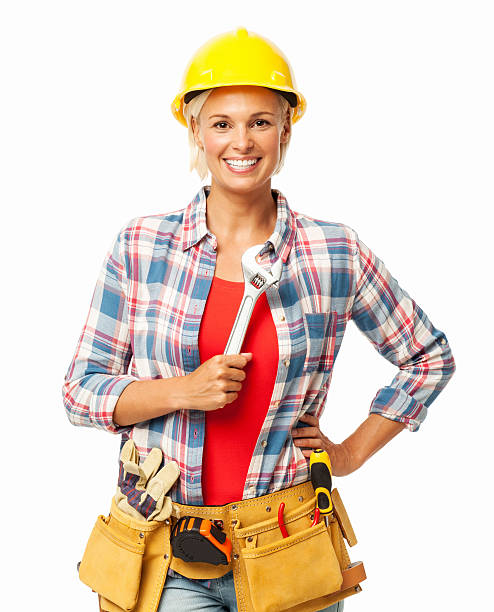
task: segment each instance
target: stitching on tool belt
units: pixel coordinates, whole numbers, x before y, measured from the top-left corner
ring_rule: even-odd
[[[292,497],[301,496],[299,491],[289,493],[285,493],[289,489],[283,489],[278,491],[274,492],[262,497],[254,498],[251,500],[241,500],[239,508],[252,506],[256,506],[263,505],[269,502],[272,496],[282,497],[280,496],[288,497]],[[302,483],[298,483],[301,485],[306,484],[306,482]],[[293,485],[298,486],[300,485]],[[236,503],[239,504],[239,502]]]
[[[198,506],[175,503],[176,504],[180,504],[175,506],[177,512],[194,515],[194,509],[201,508],[207,508],[208,513],[231,513],[243,508],[253,506],[261,506],[270,502],[273,497],[299,497],[301,494],[301,490],[293,491],[290,489],[309,485],[312,486],[310,481],[305,481],[286,489],[281,489],[262,496],[244,500],[237,501],[223,506]],[[238,506],[237,510],[232,509],[232,505],[236,505]],[[314,497],[314,494],[312,490],[310,497]]]
[[[295,537],[298,535],[296,534],[280,541],[280,545],[269,549],[269,553],[271,553],[291,547],[291,546],[309,539],[322,532],[326,530],[325,522],[322,522],[312,528],[312,532],[308,533],[303,537]],[[265,555],[264,551],[260,553],[256,553],[255,551],[248,550],[247,551],[245,547],[242,551],[245,557],[250,559]],[[294,539],[288,539],[292,537]]]

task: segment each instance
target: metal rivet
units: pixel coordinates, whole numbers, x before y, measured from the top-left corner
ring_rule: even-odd
[[[267,506],[266,509],[267,512],[270,512],[271,511],[271,507],[269,506]]]
[[[236,506],[235,504],[231,506],[232,510],[237,510],[237,504]]]
[[[311,522],[314,518],[314,514],[311,514],[310,517]]]
[[[358,584],[355,588],[355,592],[358,593],[362,591],[362,589]]]
[[[237,520],[235,519],[234,518],[231,522],[232,526],[236,525],[237,524]]]
[[[165,554],[164,557],[166,559],[168,559],[168,554]]]
[[[142,533],[143,532],[139,533],[139,536],[141,539],[144,538],[144,534]]]
[[[302,502],[303,500],[303,496],[299,496],[298,500],[300,501],[298,502]]]
[[[239,557],[239,556],[238,554],[234,554],[233,557],[236,561]]]
[[[247,538],[248,543],[249,542],[252,542],[253,541],[253,537],[251,536]]]
[[[170,524],[170,520],[168,519],[166,519],[165,522],[166,525],[169,525]]]

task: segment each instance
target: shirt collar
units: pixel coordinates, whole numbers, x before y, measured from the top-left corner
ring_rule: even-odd
[[[295,215],[289,207],[286,199],[278,189],[271,189],[277,204],[277,218],[274,231],[265,243],[265,249],[260,250],[262,254],[272,245],[275,257],[280,257],[285,264],[293,244],[296,233],[296,224]],[[195,245],[210,233],[206,223],[206,203],[211,187],[208,185],[204,185],[185,209],[182,242],[182,247],[184,251]]]

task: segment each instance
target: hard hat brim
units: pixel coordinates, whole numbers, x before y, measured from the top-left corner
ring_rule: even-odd
[[[266,87],[268,89],[283,96],[289,103],[291,107],[295,108],[298,104],[298,100],[296,94],[290,91],[284,91],[272,88]],[[196,90],[190,91],[184,94],[183,98],[184,104],[188,104],[192,99],[208,89],[202,90]]]

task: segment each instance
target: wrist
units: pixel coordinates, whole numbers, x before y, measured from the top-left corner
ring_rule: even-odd
[[[350,436],[340,444],[342,449],[342,453],[345,458],[346,469],[347,475],[355,471],[361,467],[365,461],[365,460],[362,456],[361,452],[359,452],[359,448],[352,444],[352,440]]]
[[[351,464],[354,470],[360,467],[374,454],[379,450],[401,431],[406,427],[403,423],[394,421],[377,414],[370,414],[368,418],[342,443],[346,449]]]
[[[190,409],[190,402],[188,401],[187,384],[188,384],[187,375],[177,376],[172,378],[162,379],[164,393],[159,395],[166,394],[167,413],[177,411]]]

